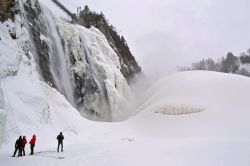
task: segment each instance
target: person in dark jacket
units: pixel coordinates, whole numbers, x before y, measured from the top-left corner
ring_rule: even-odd
[[[57,136],[58,144],[57,152],[59,152],[59,148],[61,144],[61,152],[63,152],[63,143],[64,135],[63,137],[62,132],[59,132],[61,133]]]
[[[27,142],[26,137],[27,136],[23,136],[23,140],[22,138],[23,142],[21,152],[24,157],[25,155],[25,146]]]
[[[17,138],[15,145],[15,149],[14,153],[12,157],[16,157],[15,156],[18,150],[18,156],[21,156],[21,151],[23,142],[22,137],[21,135],[18,140]]]
[[[31,151],[30,155],[33,155],[34,153],[34,149],[36,141],[36,135],[33,135],[33,136],[29,143],[30,143],[30,147]]]

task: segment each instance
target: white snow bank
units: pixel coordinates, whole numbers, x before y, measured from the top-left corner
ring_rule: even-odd
[[[18,135],[13,135],[8,146],[6,145],[0,152],[0,162],[4,165],[41,165],[79,165],[112,166],[121,165],[125,166],[134,165],[141,165],[148,166],[152,165],[165,166],[166,163],[175,166],[192,166],[197,165],[210,166],[212,165],[217,166],[221,165],[232,166],[249,166],[250,162],[249,158],[250,150],[250,133],[248,129],[250,123],[249,119],[250,115],[247,101],[250,96],[247,90],[250,86],[250,78],[235,75],[201,71],[190,71],[171,75],[154,84],[146,93],[148,98],[145,102],[139,113],[132,118],[124,122],[116,123],[100,123],[88,121],[82,118],[67,102],[64,97],[49,87],[37,82],[27,82],[27,77],[17,77],[6,80],[5,84],[10,97],[17,123],[21,127],[20,132],[29,136],[36,132],[39,138],[34,152],[42,151],[34,156],[28,156],[17,159],[8,157],[12,154],[14,140]],[[172,107],[181,108],[184,106],[191,106],[197,108],[204,108],[204,111],[197,113],[178,116],[170,116],[163,114],[155,113],[154,106],[163,106],[163,103],[170,103]],[[65,138],[65,152],[61,153],[55,153],[57,131],[61,131],[63,128],[67,128],[64,132]],[[24,90],[15,87],[19,81],[24,86]],[[33,88],[38,90],[35,92],[27,92]],[[50,114],[46,113],[49,104]],[[24,112],[21,118],[20,111]],[[58,157],[64,157],[64,159],[58,159]]]
[[[247,127],[249,123],[248,117],[250,116],[248,101],[250,94],[248,90],[250,86],[250,78],[231,74],[229,74],[205,71],[190,71],[170,75],[160,80],[151,86],[145,93],[145,100],[136,116],[130,119],[134,129],[143,133],[149,136],[160,137],[170,136],[171,137],[193,137],[195,136],[232,138],[237,137],[249,139],[250,137],[250,133]],[[178,114],[181,112],[185,113],[190,112],[194,112],[187,109],[184,112],[182,106],[194,109],[197,113],[182,115],[184,116],[168,116],[168,114]],[[164,129],[161,127],[165,125]],[[171,107],[168,109],[165,107]]]
[[[249,94],[247,90],[250,85],[250,79],[246,77],[229,74],[219,73],[215,72],[201,71],[195,71],[191,72],[184,72],[168,76],[153,84],[147,91],[145,95],[146,99],[144,103],[141,107],[141,109],[148,108],[154,108],[161,107],[165,105],[170,105],[188,106],[207,110],[208,109],[228,108],[231,110],[236,110],[242,108],[245,110]]]

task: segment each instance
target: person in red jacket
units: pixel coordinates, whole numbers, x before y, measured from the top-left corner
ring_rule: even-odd
[[[24,156],[25,156],[25,146],[27,142],[26,137],[27,136],[23,136],[23,142],[21,151]]]
[[[30,147],[31,151],[30,155],[33,155],[34,153],[34,149],[36,141],[36,135],[33,135],[33,136],[29,143],[30,143]]]

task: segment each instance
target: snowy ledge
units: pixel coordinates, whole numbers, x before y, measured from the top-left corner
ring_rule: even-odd
[[[194,107],[193,106],[181,105],[162,105],[155,109],[154,113],[157,113],[171,115],[179,115],[195,113],[201,112],[205,110],[206,109]]]

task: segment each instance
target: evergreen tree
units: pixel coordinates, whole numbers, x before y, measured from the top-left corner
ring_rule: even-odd
[[[216,71],[216,67],[217,68],[215,63],[213,59],[209,58],[205,61],[206,65],[206,70],[212,71]]]
[[[240,60],[241,63],[244,64],[250,64],[250,52],[244,53],[245,52],[241,53]],[[249,49],[248,51],[250,51]],[[247,55],[247,53],[248,53],[248,54]]]
[[[83,12],[85,13],[89,13],[90,11],[89,7],[86,5],[85,6]]]
[[[238,70],[239,66],[238,59],[237,57],[232,54],[234,53],[229,52],[224,60],[224,57],[221,63],[221,71],[227,73],[234,73]]]

